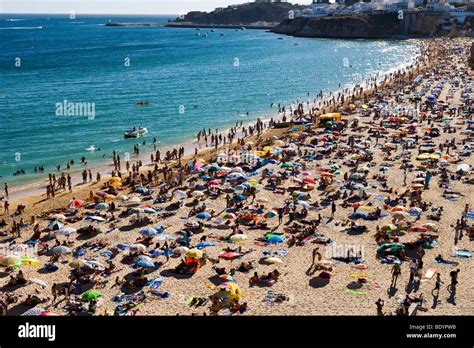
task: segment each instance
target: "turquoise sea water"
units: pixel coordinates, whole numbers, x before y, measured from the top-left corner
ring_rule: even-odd
[[[409,62],[417,52],[417,46],[410,42],[390,41],[308,39],[279,36],[262,30],[241,30],[177,29],[162,27],[104,27],[108,20],[126,22],[165,22],[168,17],[141,17],[77,16],[73,20],[67,15],[10,15],[0,15],[0,170],[1,180],[18,185],[37,179],[41,174],[33,174],[34,165],[43,165],[46,173],[53,171],[59,163],[64,170],[67,161],[73,159],[78,163],[81,156],[86,156],[90,164],[105,164],[104,154],[110,160],[112,150],[130,153],[137,140],[124,139],[123,132],[136,124],[149,129],[146,148],[151,149],[151,138],[156,135],[160,146],[179,144],[193,138],[203,127],[215,129],[233,126],[238,121],[246,122],[275,113],[276,109],[269,108],[272,102],[287,104],[297,99],[306,101],[308,91],[313,99],[320,90],[328,91],[359,82],[378,71],[386,71]],[[95,103],[95,117],[56,115],[56,103],[65,101]],[[134,103],[141,100],[150,101],[153,105],[141,106]],[[23,168],[27,175],[15,176],[11,173]],[[102,150],[92,153],[85,150],[92,145]]]

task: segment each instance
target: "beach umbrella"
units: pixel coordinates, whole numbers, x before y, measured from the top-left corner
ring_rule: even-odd
[[[358,173],[352,173],[350,176],[351,179],[356,179],[354,180],[362,179],[364,176],[362,174]]]
[[[23,316],[39,316],[46,312],[48,312],[43,308],[36,307],[29,309],[20,315]]]
[[[225,214],[224,214],[223,218],[226,219],[230,220],[231,219],[236,219],[236,215],[233,213],[227,213]]]
[[[73,268],[78,268],[83,267],[88,265],[87,262],[87,260],[81,259],[75,259],[69,263],[69,266]]]
[[[99,216],[89,215],[91,216],[87,216],[83,219],[86,220],[91,220],[96,221],[103,222],[107,221],[105,219]]]
[[[312,178],[308,177],[304,177],[306,178],[303,178],[303,181],[315,184],[317,182]]]
[[[39,266],[41,265],[39,261],[37,259],[26,257],[25,257],[21,259],[21,263],[24,265],[33,266]]]
[[[456,170],[458,171],[462,171],[467,172],[470,170],[470,165],[466,163],[464,163],[459,165],[458,165]]]
[[[104,265],[99,262],[95,261],[87,261],[87,266],[92,269],[100,271],[105,270],[105,265]]]
[[[64,225],[65,224],[57,220],[53,221],[48,227],[48,229],[52,231],[55,230],[60,230]]]
[[[409,215],[405,212],[398,211],[392,214],[393,219],[394,218],[397,219],[404,219],[408,218]]]
[[[278,244],[284,242],[284,238],[283,236],[275,235],[268,238],[267,238],[266,242],[272,244]]]
[[[264,262],[270,264],[281,264],[285,263],[279,258],[275,257],[268,257],[261,260]]]
[[[215,246],[215,243],[209,242],[201,242],[197,244],[196,245],[195,247],[199,249],[202,249],[206,247]]]
[[[31,283],[39,285],[43,287],[47,287],[48,286],[46,282],[42,280],[33,278],[33,279],[28,280],[31,282]]]
[[[143,194],[147,195],[145,194],[150,194],[150,189],[149,189],[145,187],[141,186],[137,188],[136,188],[134,192],[137,193]]]
[[[69,207],[80,207],[84,205],[86,203],[82,200],[78,199],[74,199],[69,202]]]
[[[14,255],[10,255],[8,256],[7,256],[2,259],[0,259],[0,265],[7,267],[10,266],[20,266],[22,265],[20,256]]]
[[[186,192],[185,192],[181,190],[177,190],[173,192],[173,196],[174,195],[179,199],[183,199],[187,198],[187,196]]]
[[[76,232],[77,230],[75,228],[69,227],[64,227],[60,229],[58,233],[62,235],[68,236]]]
[[[196,197],[200,197],[205,195],[204,192],[197,190],[193,191],[191,194],[191,196]]]
[[[148,256],[142,255],[135,258],[134,262],[136,266],[141,267],[151,268],[155,267],[154,261]]]
[[[402,206],[396,206],[392,208],[389,210],[392,212],[407,212],[408,210],[408,209]]]
[[[50,219],[55,220],[62,221],[66,220],[66,216],[62,214],[55,214],[51,216]]]
[[[397,230],[398,227],[392,224],[388,224],[381,227],[382,232],[383,231],[392,231]]]
[[[145,228],[139,232],[142,236],[149,237],[154,236],[159,233],[154,229],[152,228]]]
[[[326,171],[324,171],[320,173],[320,176],[325,177],[331,177],[335,176],[331,173]]]
[[[182,246],[181,246],[179,247],[178,247],[174,249],[173,248],[173,253],[177,255],[181,255],[187,253],[190,249],[186,247]]]
[[[204,252],[196,248],[192,248],[194,249],[191,249],[185,253],[185,256],[193,258],[199,258],[199,259],[203,257],[204,256]]]
[[[426,228],[430,231],[437,232],[438,230],[438,226],[436,224],[430,223],[424,223],[422,226]]]
[[[308,202],[304,201],[298,200],[297,204],[307,209],[310,209],[311,207],[311,206]]]
[[[55,246],[57,247],[53,247],[49,252],[50,254],[55,255],[63,255],[72,253],[71,249],[65,246]]]
[[[235,242],[242,242],[248,239],[248,237],[244,234],[235,234],[230,237],[230,241],[231,240]]]
[[[147,248],[146,247],[145,245],[141,244],[133,244],[129,246],[129,250],[132,252],[145,252]]]
[[[220,185],[220,181],[215,179],[211,180],[207,183],[209,184],[207,185],[216,186]]]
[[[110,178],[108,182],[110,186],[117,187],[123,186],[122,185],[122,180],[118,177],[113,177],[111,178]]]
[[[105,210],[109,209],[109,204],[105,203],[100,203],[96,205],[95,208],[95,209],[100,210]]]
[[[288,168],[293,167],[293,163],[289,162],[285,162],[281,164],[280,167],[284,168]]]
[[[226,252],[224,253],[219,255],[218,257],[223,259],[230,260],[242,257],[244,254],[236,252]]]
[[[223,280],[225,281],[234,282],[235,282],[235,278],[230,275],[224,274],[223,274],[218,277]]]
[[[409,226],[408,231],[413,232],[426,232],[429,230],[425,227],[417,225],[414,225],[410,227]]]
[[[81,295],[82,300],[88,301],[91,301],[96,299],[102,296],[102,294],[100,291],[96,290],[89,290],[85,292]]]
[[[409,209],[408,213],[413,216],[418,216],[422,213],[422,209],[417,207],[413,207]]]
[[[277,212],[273,210],[270,210],[268,211],[264,214],[265,219],[266,218],[272,218],[278,215],[278,213]]]
[[[128,202],[131,203],[136,204],[141,203],[141,199],[139,197],[135,196],[132,197],[128,199]]]
[[[242,201],[246,199],[246,196],[245,196],[241,194],[237,194],[233,196],[233,199],[238,201]]]
[[[210,214],[206,212],[201,212],[197,214],[196,213],[195,217],[201,219],[210,219],[212,217],[211,214]]]

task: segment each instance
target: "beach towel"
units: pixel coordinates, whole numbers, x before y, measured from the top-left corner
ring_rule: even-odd
[[[352,294],[361,295],[366,295],[367,293],[367,291],[366,290],[356,289],[350,289],[346,288],[346,291]]]
[[[439,264],[448,265],[456,266],[460,263],[454,261],[446,260],[439,260],[435,259],[435,262]]]
[[[468,258],[472,257],[472,253],[469,250],[465,249],[459,249],[455,251],[455,255],[453,256],[463,258]]]
[[[358,278],[364,278],[368,277],[368,273],[364,272],[355,272],[357,273],[353,273],[352,272],[351,277]]]
[[[433,278],[433,277],[437,272],[436,270],[428,269],[430,270],[426,270],[428,271],[423,275],[422,280],[427,281]]]

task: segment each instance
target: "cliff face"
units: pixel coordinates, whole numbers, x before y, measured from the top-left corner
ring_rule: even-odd
[[[382,38],[397,35],[400,31],[400,22],[395,14],[385,14],[377,16],[363,15],[331,16],[327,17],[307,18],[297,18],[294,20],[285,20],[273,30],[276,33],[296,36],[309,37],[332,38]]]
[[[346,39],[365,38],[369,39],[394,38],[405,36],[432,36],[437,30],[438,21],[444,16],[435,15],[411,14],[406,14],[405,18],[399,19],[397,13],[383,13],[381,14],[363,14],[339,16],[332,16],[312,18],[297,18],[293,20],[288,19],[279,24],[273,31],[277,33],[295,36],[321,38],[342,38]]]
[[[190,12],[182,18],[179,18],[174,21],[178,23],[183,22],[198,24],[232,25],[247,24],[258,22],[274,22],[279,23],[289,16],[289,11],[301,8],[301,6],[293,5],[289,3],[277,3],[273,4],[267,3],[251,3],[237,6],[231,6],[208,13],[204,12]]]

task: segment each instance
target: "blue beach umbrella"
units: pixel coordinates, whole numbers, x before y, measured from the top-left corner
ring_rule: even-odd
[[[53,221],[48,227],[49,230],[60,230],[63,226],[64,228],[64,224],[61,222],[57,220]]]
[[[135,260],[135,265],[139,267],[146,267],[150,268],[155,267],[154,261],[148,256],[142,255],[140,256],[138,256]]]
[[[238,201],[242,201],[246,199],[246,196],[245,196],[241,194],[237,194],[233,196],[233,199]]]
[[[149,237],[154,236],[159,233],[154,229],[152,228],[145,228],[139,232],[142,236]]]
[[[211,217],[211,215],[209,213],[205,212],[201,212],[197,214],[196,213],[196,217],[200,219],[210,219]]]
[[[273,235],[275,236],[272,236],[266,240],[269,243],[274,244],[278,244],[283,242],[284,241],[284,237],[283,236],[279,236]]]

